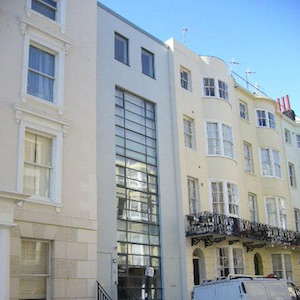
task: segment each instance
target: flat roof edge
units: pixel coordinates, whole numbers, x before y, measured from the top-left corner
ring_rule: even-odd
[[[136,25],[114,11],[98,1],[97,0],[97,5],[112,15],[140,32],[163,46],[168,49],[170,48],[167,44],[149,33]]]

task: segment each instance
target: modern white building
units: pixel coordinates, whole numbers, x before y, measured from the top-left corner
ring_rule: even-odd
[[[98,3],[98,55],[97,100],[98,133],[97,137],[98,191],[98,277],[101,284],[113,299],[117,299],[117,289],[120,299],[127,299],[128,292],[138,299],[145,299],[146,288],[145,284],[145,270],[149,266],[154,268],[154,276],[151,280],[151,298],[156,299],[184,299],[186,296],[184,243],[184,217],[181,211],[181,200],[178,196],[180,188],[178,172],[177,133],[174,129],[176,125],[174,118],[174,95],[170,85],[171,53],[168,46]]]

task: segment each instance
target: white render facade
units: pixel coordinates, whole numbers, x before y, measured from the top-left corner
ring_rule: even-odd
[[[96,1],[85,1],[85,8],[82,12],[80,1],[48,1],[48,6],[38,1],[4,1],[0,3],[1,51],[0,67],[1,87],[0,107],[1,115],[0,138],[1,147],[0,170],[0,237],[1,243],[0,299],[95,299],[95,282],[97,271],[97,234],[96,129],[96,31],[89,30],[96,27]],[[80,17],[85,19],[84,24],[77,21]]]
[[[1,78],[0,115],[0,258],[0,299],[94,299],[104,290],[111,299],[145,299],[147,291],[152,299],[190,299],[193,286],[203,280],[226,275],[230,273],[267,275],[272,273],[300,284],[300,235],[300,184],[299,173],[300,129],[286,98],[279,103],[246,90],[229,73],[225,62],[218,58],[198,55],[172,39],[164,43],[94,0],[85,1],[85,6],[78,0],[35,0],[7,1],[0,3]],[[149,280],[145,275],[146,269],[152,275]]]

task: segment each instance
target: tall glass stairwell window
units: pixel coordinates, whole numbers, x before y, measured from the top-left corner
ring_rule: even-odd
[[[158,208],[157,175],[155,105],[116,87],[115,93],[116,131],[116,177],[118,232],[118,289],[119,299],[129,299],[130,295],[134,295],[138,299],[145,299],[146,288],[145,271],[148,266],[154,268],[154,276],[151,280],[149,293],[152,299],[162,299],[160,251],[160,236]]]

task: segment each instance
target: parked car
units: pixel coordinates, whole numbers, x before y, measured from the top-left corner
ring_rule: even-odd
[[[288,285],[288,289],[289,293],[293,300],[300,300],[300,292],[298,288],[291,282],[288,282],[287,285]]]
[[[263,300],[283,300],[300,299],[296,292],[295,288],[298,289],[292,284],[288,285],[287,281],[274,277],[271,278],[267,277],[259,277],[244,275],[230,275],[225,278],[206,281],[200,285],[195,286],[192,293],[192,299],[195,300]],[[295,298],[291,293],[296,294]]]

